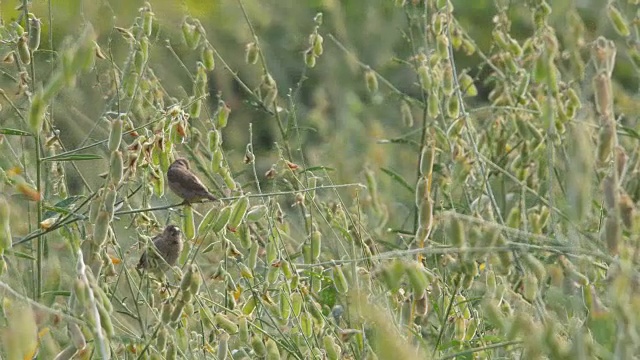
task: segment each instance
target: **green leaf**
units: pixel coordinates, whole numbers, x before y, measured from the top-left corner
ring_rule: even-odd
[[[33,136],[29,132],[17,129],[7,128],[0,128],[0,134],[8,135],[27,136]]]
[[[57,157],[52,157],[44,160],[47,161],[78,161],[95,160],[102,159],[102,157],[98,155],[88,154],[73,154],[69,155],[65,155]]]
[[[413,194],[414,192],[414,187],[409,184],[401,175],[390,169],[385,168],[381,168],[382,171],[389,176],[395,181],[401,185],[405,188],[411,193]]]
[[[303,172],[308,172],[320,170],[329,171],[335,171],[335,169],[330,167],[322,166],[317,166],[313,167],[307,168],[301,171],[300,174],[305,173]]]

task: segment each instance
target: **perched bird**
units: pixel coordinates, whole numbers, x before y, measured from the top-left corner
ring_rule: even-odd
[[[188,161],[183,158],[179,158],[171,164],[167,172],[167,177],[169,186],[172,191],[187,202],[190,203],[199,201],[203,199],[218,200],[214,195],[210,193],[206,187],[190,169]]]
[[[181,231],[176,225],[168,225],[161,234],[155,236],[152,240],[155,249],[148,249],[152,252],[145,251],[142,255],[136,268],[140,270],[144,269],[165,268],[166,264],[170,266],[175,265],[180,254],[183,248],[182,235]],[[161,260],[158,255],[162,257]]]

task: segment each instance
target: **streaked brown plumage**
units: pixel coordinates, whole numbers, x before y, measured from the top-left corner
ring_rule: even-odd
[[[167,264],[171,266],[175,265],[180,254],[183,248],[182,235],[181,231],[176,225],[167,225],[163,232],[152,239],[153,244],[155,247],[155,252],[150,254],[146,250],[142,255],[136,268],[139,269],[147,269],[157,267],[164,268]],[[158,258],[159,254],[164,260]]]
[[[215,196],[210,193],[206,187],[190,169],[187,159],[179,158],[171,164],[167,172],[167,178],[170,189],[177,195],[189,203],[196,202],[204,199],[217,200]]]

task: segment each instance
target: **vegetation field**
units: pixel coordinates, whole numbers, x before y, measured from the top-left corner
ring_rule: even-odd
[[[640,104],[640,0],[307,0],[4,1],[0,10],[0,359],[634,359],[640,354],[640,170]],[[216,199],[187,203],[169,188],[168,166],[181,157]],[[153,243],[165,228],[183,239],[175,266]]]

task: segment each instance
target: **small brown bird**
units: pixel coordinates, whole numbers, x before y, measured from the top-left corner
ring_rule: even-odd
[[[175,194],[184,199],[187,203],[197,202],[203,199],[218,200],[214,195],[210,193],[206,187],[190,169],[188,161],[183,158],[179,158],[171,164],[167,172],[167,176],[169,187]]]
[[[176,225],[168,225],[161,234],[155,236],[152,240],[155,249],[151,249],[151,254],[146,251],[143,253],[136,268],[140,270],[142,269],[165,268],[167,263],[170,266],[175,265],[180,254],[183,248],[183,244],[181,236],[181,231]],[[159,255],[163,258],[161,259],[157,256]]]

